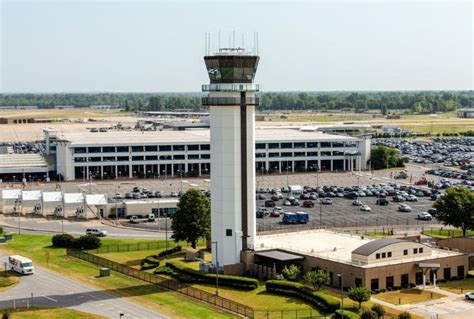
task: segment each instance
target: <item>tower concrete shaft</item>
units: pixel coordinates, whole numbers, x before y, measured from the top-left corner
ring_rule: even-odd
[[[207,97],[203,98],[203,104],[209,106],[210,110],[211,172],[211,233],[212,241],[217,243],[219,256],[213,255],[213,263],[219,262],[220,266],[240,262],[240,250],[245,249],[253,249],[256,234],[255,179],[255,108],[260,99],[255,95],[259,90],[258,85],[252,83],[259,60],[259,56],[249,55],[239,50],[225,49],[214,55],[204,57],[211,82],[211,85],[203,85],[203,91],[209,92]]]

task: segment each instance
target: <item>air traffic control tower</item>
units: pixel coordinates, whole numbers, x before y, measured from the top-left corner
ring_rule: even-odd
[[[255,106],[259,104],[259,98],[255,95],[259,90],[259,85],[253,83],[259,60],[258,55],[248,53],[242,48],[225,48],[213,55],[206,55],[204,59],[211,84],[201,86],[204,92],[208,92],[208,96],[203,98],[203,105],[209,106],[210,110],[211,174],[211,234],[213,246],[213,264],[216,264],[216,255],[219,266],[240,263],[240,250],[253,249],[256,235],[255,180]],[[217,255],[214,251],[217,244]]]

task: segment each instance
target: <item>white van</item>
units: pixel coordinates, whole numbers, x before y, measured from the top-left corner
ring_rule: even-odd
[[[34,267],[32,261],[29,259],[18,255],[14,255],[8,257],[9,264],[8,265],[10,270],[14,270],[14,271],[24,275],[29,274],[33,274],[34,272]]]

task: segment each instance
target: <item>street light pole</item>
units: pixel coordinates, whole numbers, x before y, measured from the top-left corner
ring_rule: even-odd
[[[336,275],[341,278],[341,297],[340,295],[341,301],[341,313],[342,317],[344,317],[343,312],[343,273],[338,274]]]
[[[168,229],[167,216],[167,212],[165,212],[165,240],[166,250],[168,250]]]
[[[219,270],[218,253],[218,243],[219,242],[215,241],[210,243],[215,244],[216,248],[215,254],[216,266],[216,296],[220,295],[219,294]]]

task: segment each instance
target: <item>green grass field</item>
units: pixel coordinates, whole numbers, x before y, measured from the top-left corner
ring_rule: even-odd
[[[156,310],[167,316],[175,318],[235,318],[235,316],[221,312],[214,308],[203,303],[195,302],[176,293],[165,291],[154,286],[112,271],[111,277],[98,278],[99,267],[89,263],[70,257],[66,256],[65,249],[51,247],[51,237],[44,235],[24,235],[14,235],[13,240],[0,246],[0,251],[11,254],[17,253],[32,259],[34,263],[102,290]],[[139,240],[104,238],[102,244],[124,244],[132,242],[141,242]],[[49,253],[49,263],[46,259],[46,253]],[[147,254],[153,254],[152,250]]]
[[[467,292],[474,291],[474,278],[465,278],[467,279],[453,281],[449,281],[444,283],[438,283],[438,286],[442,289],[455,293],[463,293]]]
[[[438,299],[444,297],[443,295],[437,293],[424,290],[414,289],[405,289],[377,294],[375,298],[388,302],[395,305],[402,304],[409,304],[426,301],[433,299]]]
[[[461,229],[443,229],[439,228],[441,229],[431,229],[422,231],[423,234],[426,235],[436,238],[443,239],[453,237],[458,237],[462,236],[462,232]],[[470,230],[468,230],[466,235],[470,236],[474,235],[474,231]]]
[[[0,311],[2,313],[9,312],[12,319],[66,319],[105,319],[105,317],[91,314],[70,309],[58,308],[32,308],[28,309],[20,309],[12,310],[12,309]]]
[[[19,277],[11,272],[6,272],[5,273],[4,268],[0,268],[0,291],[3,291],[11,288],[15,286],[19,281]]]

